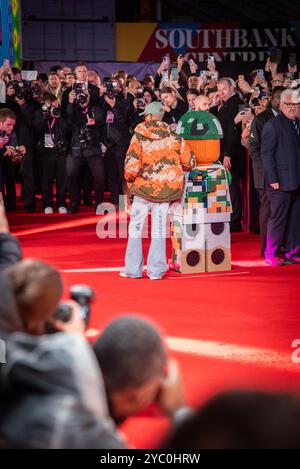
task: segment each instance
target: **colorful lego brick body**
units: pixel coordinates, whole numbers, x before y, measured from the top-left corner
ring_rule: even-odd
[[[198,165],[186,175],[185,189],[182,201],[174,206],[172,212],[172,244],[173,250],[171,268],[182,273],[193,273],[231,270],[230,230],[229,226],[230,216],[232,210],[229,192],[230,175],[218,161],[220,149],[220,140],[223,136],[221,126],[216,117],[205,111],[192,111],[183,115],[178,124],[177,133],[185,139],[196,156]]]

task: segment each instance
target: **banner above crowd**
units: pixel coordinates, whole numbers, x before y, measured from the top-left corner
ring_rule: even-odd
[[[270,27],[251,27],[235,23],[224,23],[220,24],[198,23],[179,24],[171,23],[117,23],[116,28],[116,60],[120,61],[159,62],[167,52],[173,61],[179,54],[184,54],[187,60],[192,58],[198,62],[205,62],[209,55],[213,55],[216,62],[240,62],[248,63],[265,62],[271,47],[282,49],[283,59],[287,61],[289,52],[296,52],[300,45],[300,21],[288,24]]]

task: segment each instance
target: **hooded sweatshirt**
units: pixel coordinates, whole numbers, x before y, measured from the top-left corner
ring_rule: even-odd
[[[151,122],[140,123],[136,128],[127,152],[125,163],[125,178],[132,194],[153,202],[170,202],[180,198],[182,194],[184,186],[184,172],[192,169],[195,165],[195,156],[182,138],[171,131],[169,127],[165,122],[159,121],[149,121]]]

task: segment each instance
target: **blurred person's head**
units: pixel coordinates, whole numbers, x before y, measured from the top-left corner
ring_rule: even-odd
[[[162,87],[160,91],[160,95],[161,99],[165,105],[172,108],[172,107],[176,107],[177,101],[176,93],[172,88],[168,87]]]
[[[66,77],[67,73],[68,74],[72,73],[72,71],[71,67],[67,66],[65,66],[63,67],[63,71]]]
[[[59,77],[56,72],[51,72],[48,77],[48,84],[51,89],[57,89],[61,84]]]
[[[300,94],[298,90],[286,89],[281,93],[280,100],[280,111],[288,118],[294,121],[296,117],[297,117],[299,105],[300,105]]]
[[[76,79],[78,82],[85,83],[88,79],[88,69],[86,65],[86,64],[81,62],[76,65],[75,70]]]
[[[37,77],[37,81],[39,86],[40,86],[42,92],[45,91],[46,86],[48,81],[48,75],[45,73],[39,73]]]
[[[16,121],[16,115],[13,110],[6,108],[2,108],[4,109],[0,109],[0,130],[4,132],[8,135],[9,135],[13,132]]]
[[[16,67],[12,67],[12,69],[11,69],[13,73],[13,79],[17,81],[22,81],[22,78],[20,69]]]
[[[58,99],[53,93],[49,92],[45,92],[42,97],[42,100],[45,105],[49,107],[59,107],[60,105],[60,103]]]
[[[141,91],[139,90],[143,90],[143,86],[141,85],[140,81],[136,80],[137,79],[132,79],[128,84],[128,91],[132,93],[134,95],[136,95]]]
[[[192,88],[188,90],[186,94],[187,101],[189,106],[189,110],[195,110],[195,103],[197,96],[198,98],[199,93],[197,89],[192,89]]]
[[[251,102],[251,109],[255,115],[255,116],[259,114],[264,111],[265,111],[266,107],[266,106],[264,103],[262,106],[261,102],[262,101],[258,99],[260,98],[254,98]]]
[[[233,79],[229,78],[225,77],[227,78],[222,78],[218,80],[217,87],[219,92],[221,96],[222,101],[225,102],[229,100],[233,95],[235,92],[235,85]]]
[[[95,70],[89,70],[88,73],[88,81],[94,85],[98,87],[100,87],[101,83],[100,77],[97,71]]]
[[[144,88],[143,96],[145,100],[146,104],[148,104],[152,102],[153,101],[157,101],[157,97],[154,92],[151,88]]]
[[[205,111],[209,111],[210,109],[210,98],[207,96],[203,95],[199,95],[195,100],[195,110]]]
[[[124,83],[127,81],[128,77],[128,76],[127,72],[123,70],[118,70],[116,74],[119,76],[117,77],[123,80],[123,84]]]
[[[106,327],[94,346],[94,350],[102,372],[111,414],[117,423],[123,422],[126,418],[139,412],[156,399],[161,388],[164,379],[167,356],[164,344],[159,332],[149,321],[137,316],[123,316],[113,321]]]
[[[55,65],[50,68],[50,74],[54,73],[57,74],[58,77],[60,82],[64,82],[65,78],[65,74],[62,66],[60,65]]]
[[[15,264],[4,271],[11,284],[17,307],[18,312],[27,332],[34,335],[42,335],[45,331],[46,323],[53,317],[58,307],[59,300],[62,294],[62,283],[60,275],[53,267],[43,262],[31,259],[26,259]]]
[[[219,394],[211,399],[193,415],[186,419],[173,433],[163,448],[174,449],[180,448],[207,449],[283,449],[300,448],[299,434],[300,430],[300,402],[298,397],[286,394],[275,394],[259,391],[228,391]]]
[[[286,89],[282,87],[276,87],[274,88],[273,88],[271,96],[271,105],[274,110],[278,112],[279,111],[280,99],[282,92]]]
[[[144,76],[143,83],[144,86],[153,90],[154,88],[155,82],[154,78],[151,74],[147,74]]]
[[[199,82],[199,77],[196,75],[191,75],[188,79],[188,88],[195,89],[197,89]]]
[[[66,75],[65,82],[67,87],[69,87],[73,85],[75,81],[75,77],[73,73],[67,73]]]

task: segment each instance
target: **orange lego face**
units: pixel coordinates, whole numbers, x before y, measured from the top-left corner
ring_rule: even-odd
[[[195,155],[197,161],[197,165],[207,165],[211,164],[215,162],[219,159],[220,153],[220,140],[186,140],[188,145]]]

